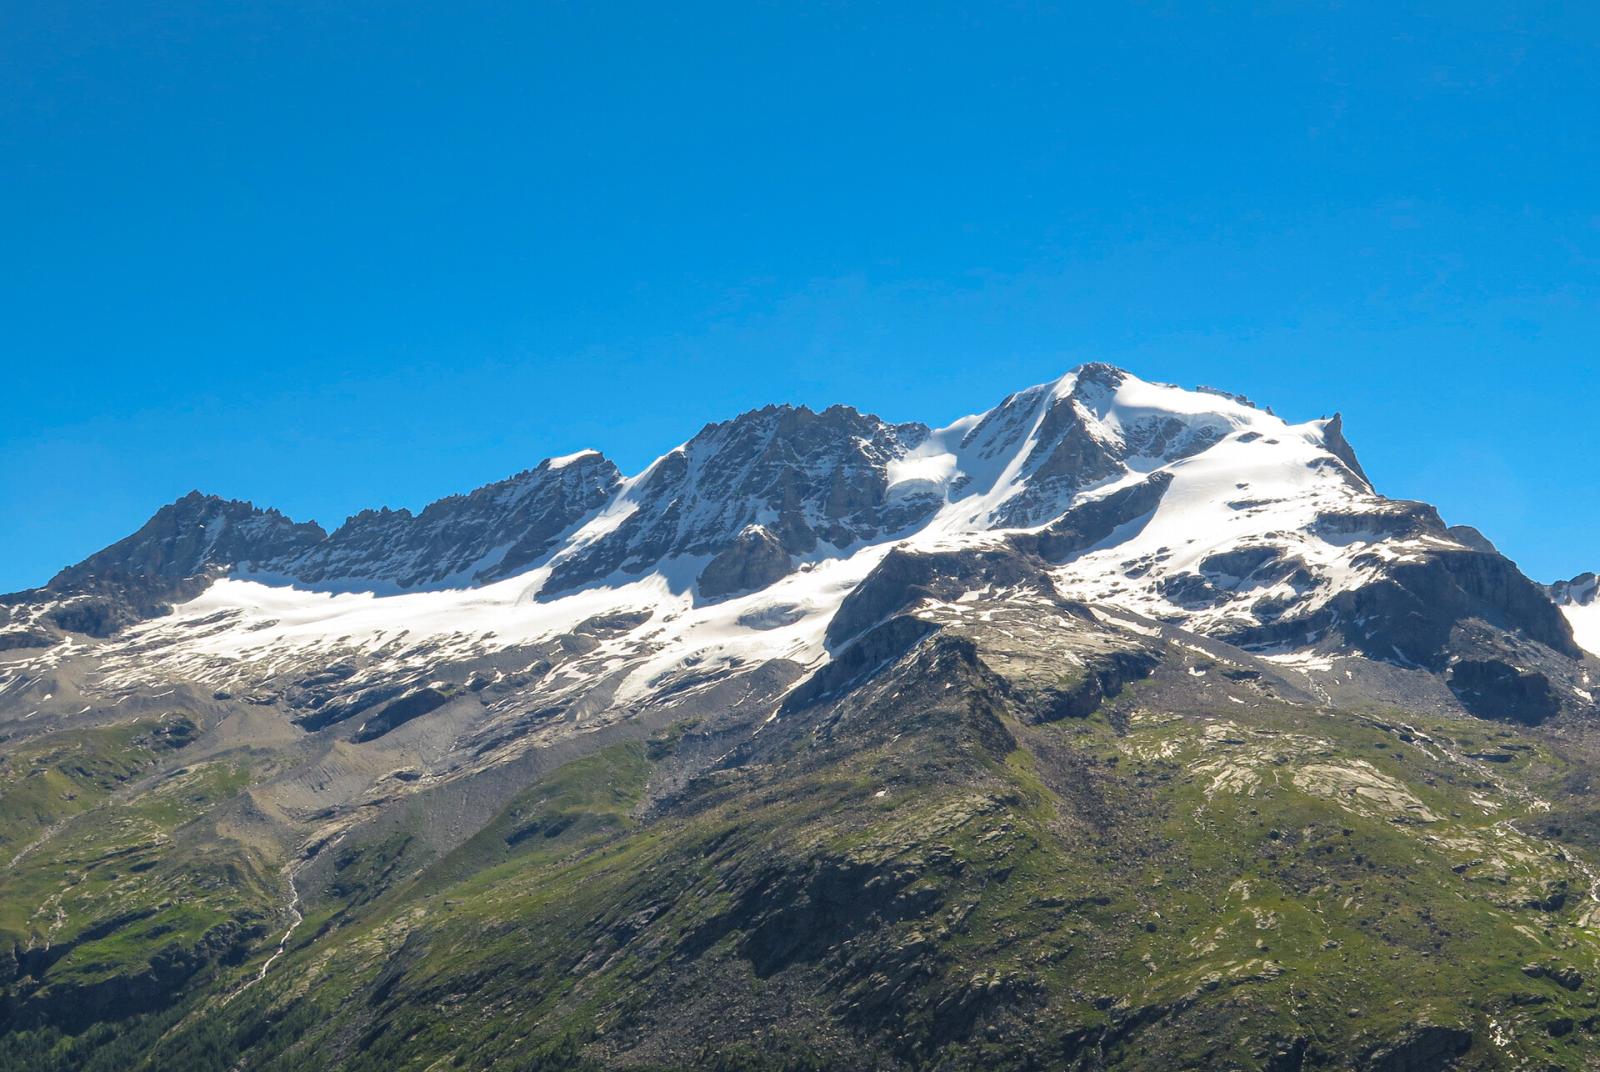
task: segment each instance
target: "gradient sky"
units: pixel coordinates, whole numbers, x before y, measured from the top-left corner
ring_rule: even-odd
[[[893,419],[943,423],[1088,359],[1109,360],[1148,378],[1239,390],[1297,420],[1343,410],[1348,434],[1381,491],[1435,502],[1449,521],[1476,524],[1534,576],[1549,580],[1600,566],[1600,9],[1592,4],[713,4],[21,1],[0,10],[0,591],[41,583],[194,487],[334,525],[362,506],[418,506],[588,445],[633,471],[712,421],[769,401],[846,402]]]

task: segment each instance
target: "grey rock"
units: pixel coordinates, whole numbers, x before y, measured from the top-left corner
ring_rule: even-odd
[[[709,425],[683,446],[663,457],[642,476],[630,494],[638,506],[619,527],[556,566],[542,594],[556,595],[615,574],[639,574],[676,555],[722,554],[749,525],[762,525],[785,553],[807,555],[824,542],[839,550],[908,530],[931,515],[942,500],[928,493],[901,498],[889,495],[887,464],[925,439],[929,430],[921,424],[892,425],[840,405],[817,413],[805,407],[773,406],[747,413],[730,421]]]
[[[763,588],[789,574],[793,568],[793,559],[775,535],[762,526],[754,525],[745,528],[729,547],[714,557],[701,572],[698,579],[699,593],[706,598],[716,598]]]

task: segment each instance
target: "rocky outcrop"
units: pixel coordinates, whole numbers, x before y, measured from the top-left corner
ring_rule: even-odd
[[[816,412],[805,407],[775,406],[749,412],[733,420],[706,426],[697,436],[653,465],[627,494],[632,511],[622,524],[558,564],[542,592],[546,598],[618,573],[638,574],[675,555],[721,555],[748,526],[761,525],[785,554],[805,556],[824,543],[840,550],[907,530],[930,516],[942,500],[933,494],[890,495],[887,465],[926,438],[929,429],[919,424],[892,425],[843,405]]]
[[[907,615],[901,615],[890,619],[853,638],[852,642],[793,691],[784,701],[783,711],[792,712],[838,694],[868,678],[877,670],[904,655],[925,638],[939,630],[937,624]]]
[[[1200,452],[1226,436],[1230,426],[1214,414],[1179,415],[1152,413],[1117,419],[1115,432],[1101,420],[1119,387],[1129,379],[1127,373],[1104,364],[1086,364],[1076,370],[1065,393],[1066,382],[1043,385],[1009,396],[966,435],[961,446],[980,458],[999,457],[1031,442],[1017,474],[1022,487],[997,507],[992,518],[997,525],[1020,527],[1040,525],[1070,508],[1079,494],[1127,473],[1129,463],[1144,459],[1170,463]]]
[[[1222,638],[1248,648],[1334,639],[1372,659],[1419,667],[1442,674],[1459,658],[1504,660],[1505,639],[1536,644],[1551,657],[1574,661],[1583,657],[1567,621],[1542,588],[1529,580],[1505,557],[1480,550],[1438,548],[1394,563],[1371,554],[1356,557],[1356,566],[1382,570],[1377,580],[1335,594],[1324,606],[1307,615],[1289,615],[1223,632]],[[1470,691],[1485,686],[1488,681],[1469,670],[1464,683]]]
[[[451,699],[450,691],[429,686],[413,691],[390,703],[365,721],[351,738],[355,744],[377,739],[406,723],[440,708]]]
[[[1558,714],[1562,705],[1548,677],[1539,672],[1522,670],[1503,661],[1490,659],[1463,659],[1450,668],[1446,678],[1449,688],[1467,710],[1480,717],[1509,720],[1529,725],[1536,725]]]
[[[46,1024],[73,1034],[97,1022],[113,1022],[169,1006],[177,994],[198,975],[219,965],[239,963],[265,934],[265,927],[255,920],[232,920],[214,926],[188,947],[172,941],[155,952],[141,970],[130,974],[115,974],[92,982],[52,983],[35,950],[23,955],[23,973],[35,974],[33,985],[22,985],[9,1006],[0,1002],[0,1032]],[[43,951],[58,959],[71,947]],[[109,921],[119,928],[128,921]]]
[[[1172,481],[1171,473],[1157,472],[1144,481],[1074,506],[1038,533],[1020,535],[1014,538],[1018,546],[1034,551],[1051,562],[1064,562],[1089,550],[1122,529],[1127,537],[1137,533],[1133,523],[1150,518]]]
[[[1418,1025],[1407,1030],[1399,1037],[1374,1049],[1361,1067],[1377,1072],[1444,1072],[1472,1047],[1473,1037],[1470,1031],[1460,1027],[1428,1025]]]
[[[167,613],[173,604],[195,597],[219,574],[234,565],[264,562],[294,554],[321,541],[326,534],[314,523],[296,523],[275,510],[263,510],[248,503],[192,493],[162,508],[134,534],[59,572],[44,588],[7,597],[13,603],[35,602],[48,605],[43,621],[63,631],[103,638],[134,622]]]
[[[1560,581],[1548,586],[1548,591],[1553,602],[1562,606],[1587,606],[1592,604],[1600,594],[1600,580],[1594,572],[1584,572],[1567,581]]]
[[[1336,414],[1323,424],[1323,442],[1328,451],[1341,461],[1366,489],[1370,489],[1372,485],[1370,480],[1360,463],[1353,448],[1343,434],[1342,414]]]
[[[1134,648],[1093,656],[1085,660],[1081,673],[1066,677],[1052,686],[1034,690],[1024,700],[1023,709],[1030,721],[1042,723],[1070,719],[1085,718],[1094,713],[1106,699],[1116,697],[1128,683],[1148,677],[1160,663],[1154,652]]]
[[[266,562],[293,555],[322,541],[326,534],[316,523],[296,523],[275,510],[258,508],[247,502],[227,500],[194,492],[161,509],[135,533],[57,574],[46,587],[60,593],[98,590],[110,582],[155,592],[164,584],[176,583],[203,573],[209,568]]]
[[[760,589],[788,575],[793,570],[793,558],[777,538],[763,526],[753,525],[743,530],[730,547],[715,556],[702,571],[698,579],[699,593],[706,598],[716,598]]]
[[[1010,548],[980,548],[947,552],[914,552],[896,548],[844,599],[827,628],[826,639],[830,648],[836,648],[876,623],[929,598],[952,599],[970,590],[986,587],[1023,587],[1056,599],[1054,586],[1039,559]]]

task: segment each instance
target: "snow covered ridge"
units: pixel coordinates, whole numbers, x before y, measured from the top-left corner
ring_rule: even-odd
[[[1334,419],[1292,424],[1235,396],[1147,382],[1108,366],[1091,363],[943,428],[889,423],[849,408],[768,407],[708,427],[631,478],[593,450],[550,461],[503,481],[432,504],[422,511],[366,511],[331,533],[247,505],[192,495],[160,511],[144,529],[60,575],[43,591],[12,599],[12,634],[55,624],[75,632],[69,613],[94,599],[142,599],[134,619],[177,606],[130,631],[128,640],[208,663],[431,641],[458,654],[522,645],[603,613],[648,610],[632,640],[649,643],[654,674],[684,658],[789,659],[804,664],[824,657],[823,629],[841,600],[892,547],[941,551],[1027,536],[1052,564],[1061,593],[1266,649],[1313,647],[1340,621],[1335,599],[1439,551],[1470,551],[1426,506],[1386,500],[1373,491]],[[112,614],[102,635],[126,623]]]
[[[1577,643],[1590,652],[1600,656],[1600,580],[1594,572],[1586,572],[1568,581],[1558,582],[1550,586],[1551,597],[1561,609],[1570,624]]]

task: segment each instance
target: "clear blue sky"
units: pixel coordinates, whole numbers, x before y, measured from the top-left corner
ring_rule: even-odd
[[[768,401],[847,402],[892,418],[943,422],[1089,358],[1113,361],[1149,378],[1229,387],[1298,419],[1344,410],[1348,433],[1383,492],[1435,501],[1450,521],[1476,523],[1535,576],[1549,579],[1600,566],[1600,11],[1592,4],[781,4],[86,2],[8,4],[0,40],[0,591],[31,585],[136,527],[160,505],[195,487],[332,524],[365,505],[417,506],[583,446],[599,447],[630,472],[711,421]]]

